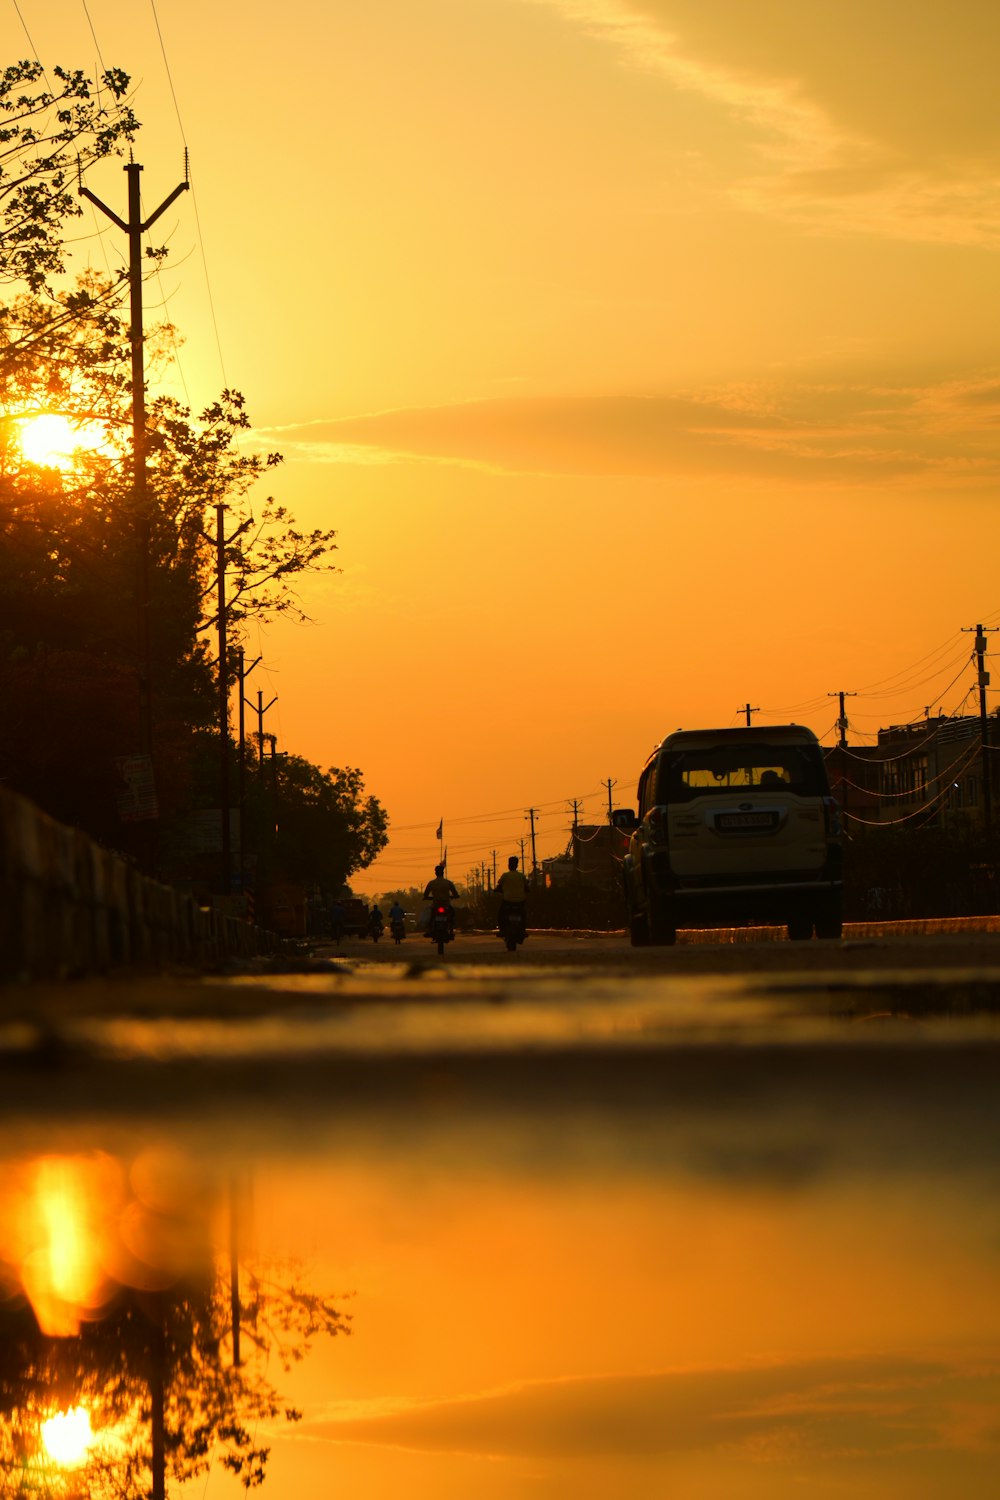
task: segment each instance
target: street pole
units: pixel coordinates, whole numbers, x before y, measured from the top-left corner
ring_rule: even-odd
[[[737,711],[745,714],[746,724],[749,728],[752,724],[752,715],[760,711],[759,707],[750,705],[749,701]]]
[[[230,793],[230,754],[228,708],[228,668],[227,613],[225,593],[225,577],[226,567],[224,526],[225,506],[221,503],[216,505],[216,544],[218,623],[218,681],[220,752],[221,855],[222,867],[221,889],[224,897],[229,897],[231,884],[231,836],[229,811]]]
[[[828,693],[827,696],[839,698],[839,715],[836,726],[839,732],[838,748],[842,753],[840,759],[840,785],[843,819],[845,830],[848,817],[848,786],[846,766],[843,753],[848,749],[847,731],[849,727],[845,706],[846,696],[857,696],[856,691],[842,691],[835,693]],[[864,783],[867,785],[867,776]]]
[[[262,659],[259,655],[248,668],[245,664],[245,649],[240,645],[237,652],[239,701],[238,720],[239,746],[238,777],[238,804],[240,859],[240,889],[244,890],[246,879],[245,802],[246,774],[245,708],[251,706],[245,698],[245,682],[247,677]]]
[[[142,220],[140,180],[141,165],[131,161],[124,169],[128,177],[128,222],[123,220],[79,180],[78,193],[97,207],[128,236],[129,244],[133,520],[137,541],[137,601],[140,668],[140,729],[143,752],[149,756],[152,752],[151,634],[150,573],[151,521],[147,482],[147,450],[142,289],[142,237],[182,192],[190,187],[185,153],[185,178],[146,220]]]
[[[602,784],[607,788],[608,798],[608,820],[610,826],[613,822],[612,787],[618,783],[609,777]]]
[[[990,746],[989,723],[986,689],[990,681],[990,675],[985,666],[986,644],[986,633],[991,633],[1000,627],[985,627],[980,623],[973,627],[963,627],[963,633],[967,633],[974,629],[976,636],[974,648],[977,665],[981,744],[984,827],[986,833],[990,834],[992,830],[992,768],[989,757]]]
[[[530,835],[532,858],[532,882],[536,878],[537,870],[536,843],[535,817],[539,810],[530,807],[526,812],[525,816],[530,822]]]
[[[836,726],[839,732],[838,748],[845,751],[848,747],[847,734],[849,723],[845,708],[845,700],[847,696],[857,696],[857,691],[841,691],[837,692],[828,692],[827,697],[837,697],[839,701],[839,715]]]
[[[272,707],[277,700],[277,694],[272,698],[267,705],[263,704],[263,691],[258,689],[256,711],[258,723],[258,768],[262,773],[264,761],[264,738],[263,721],[265,713]],[[248,703],[251,708],[255,706]]]

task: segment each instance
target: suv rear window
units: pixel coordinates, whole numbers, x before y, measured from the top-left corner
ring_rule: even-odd
[[[657,784],[656,801],[661,804],[684,802],[716,793],[749,793],[790,792],[800,796],[823,796],[828,791],[822,752],[812,746],[778,745],[755,743],[693,748],[666,753],[661,760]]]

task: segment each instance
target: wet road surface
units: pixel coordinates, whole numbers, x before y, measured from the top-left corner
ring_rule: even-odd
[[[47,1367],[92,1393],[106,1349],[99,1332],[133,1297],[147,1319],[151,1286],[174,1348],[194,1309],[215,1332],[196,1362],[180,1356],[165,1378],[186,1412],[224,1390],[249,1436],[267,1441],[265,1496],[288,1500],[338,1489],[364,1500],[405,1492],[419,1500],[595,1500],[599,1497],[782,1500],[793,1495],[993,1500],[1000,1454],[995,1416],[1000,1386],[1000,936],[977,935],[630,949],[621,937],[533,937],[512,957],[490,936],[460,938],[441,962],[425,942],[351,944],[240,973],[7,989],[0,1013],[0,1228],[0,1324],[26,1299],[51,1339]],[[166,1444],[182,1500],[235,1483],[218,1470],[236,1431],[227,1406],[208,1445]],[[227,1321],[234,1262],[239,1268],[247,1385],[234,1381]],[[132,1422],[141,1450],[145,1399],[139,1350]],[[36,1485],[57,1493],[98,1493],[97,1484],[60,1491],[43,1456]],[[281,1396],[256,1417],[250,1374]],[[115,1451],[95,1446],[87,1463],[113,1471]],[[302,1356],[281,1365],[278,1334]],[[310,1323],[319,1296],[337,1317]],[[9,1420],[0,1402],[0,1457]]]

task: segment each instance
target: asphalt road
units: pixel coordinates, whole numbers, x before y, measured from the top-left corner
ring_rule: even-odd
[[[425,1103],[449,1100],[526,1119],[539,1109],[574,1109],[583,1098],[613,1112],[668,1099],[701,1109],[728,1089],[832,1091],[834,1111],[843,1092],[870,1089],[876,1102],[906,1084],[897,1117],[921,1110],[930,1091],[953,1112],[1000,1097],[1000,934],[947,932],[931,935],[868,935],[837,942],[680,943],[674,948],[632,950],[622,935],[534,934],[511,956],[493,934],[462,935],[440,960],[425,938],[313,947],[238,972],[8,987],[0,993],[0,1120],[25,1128],[85,1133],[104,1121],[132,1129],[164,1123],[214,1141],[249,1133],[259,1144],[292,1134],[308,1140],[348,1117],[423,1118]]]
[[[447,948],[442,962],[452,971],[485,965],[505,969],[516,986],[518,969],[569,965],[585,971],[614,969],[626,974],[785,974],[803,971],[841,973],[876,967],[923,972],[969,966],[1000,972],[1000,934],[944,920],[926,924],[930,931],[906,931],[908,924],[853,924],[841,941],[788,942],[779,929],[733,930],[720,933],[681,933],[675,948],[632,948],[625,933],[533,931],[517,953],[509,955],[495,933],[459,934]],[[378,941],[351,939],[337,945],[321,940],[315,946],[317,955],[349,965],[376,965],[406,963],[435,964],[439,961],[431,943],[419,933],[409,933],[399,946],[386,935]]]

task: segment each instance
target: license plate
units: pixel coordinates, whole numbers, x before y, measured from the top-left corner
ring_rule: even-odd
[[[771,829],[776,825],[777,819],[773,812],[738,812],[717,814],[715,821],[716,828],[722,830],[742,831]]]

